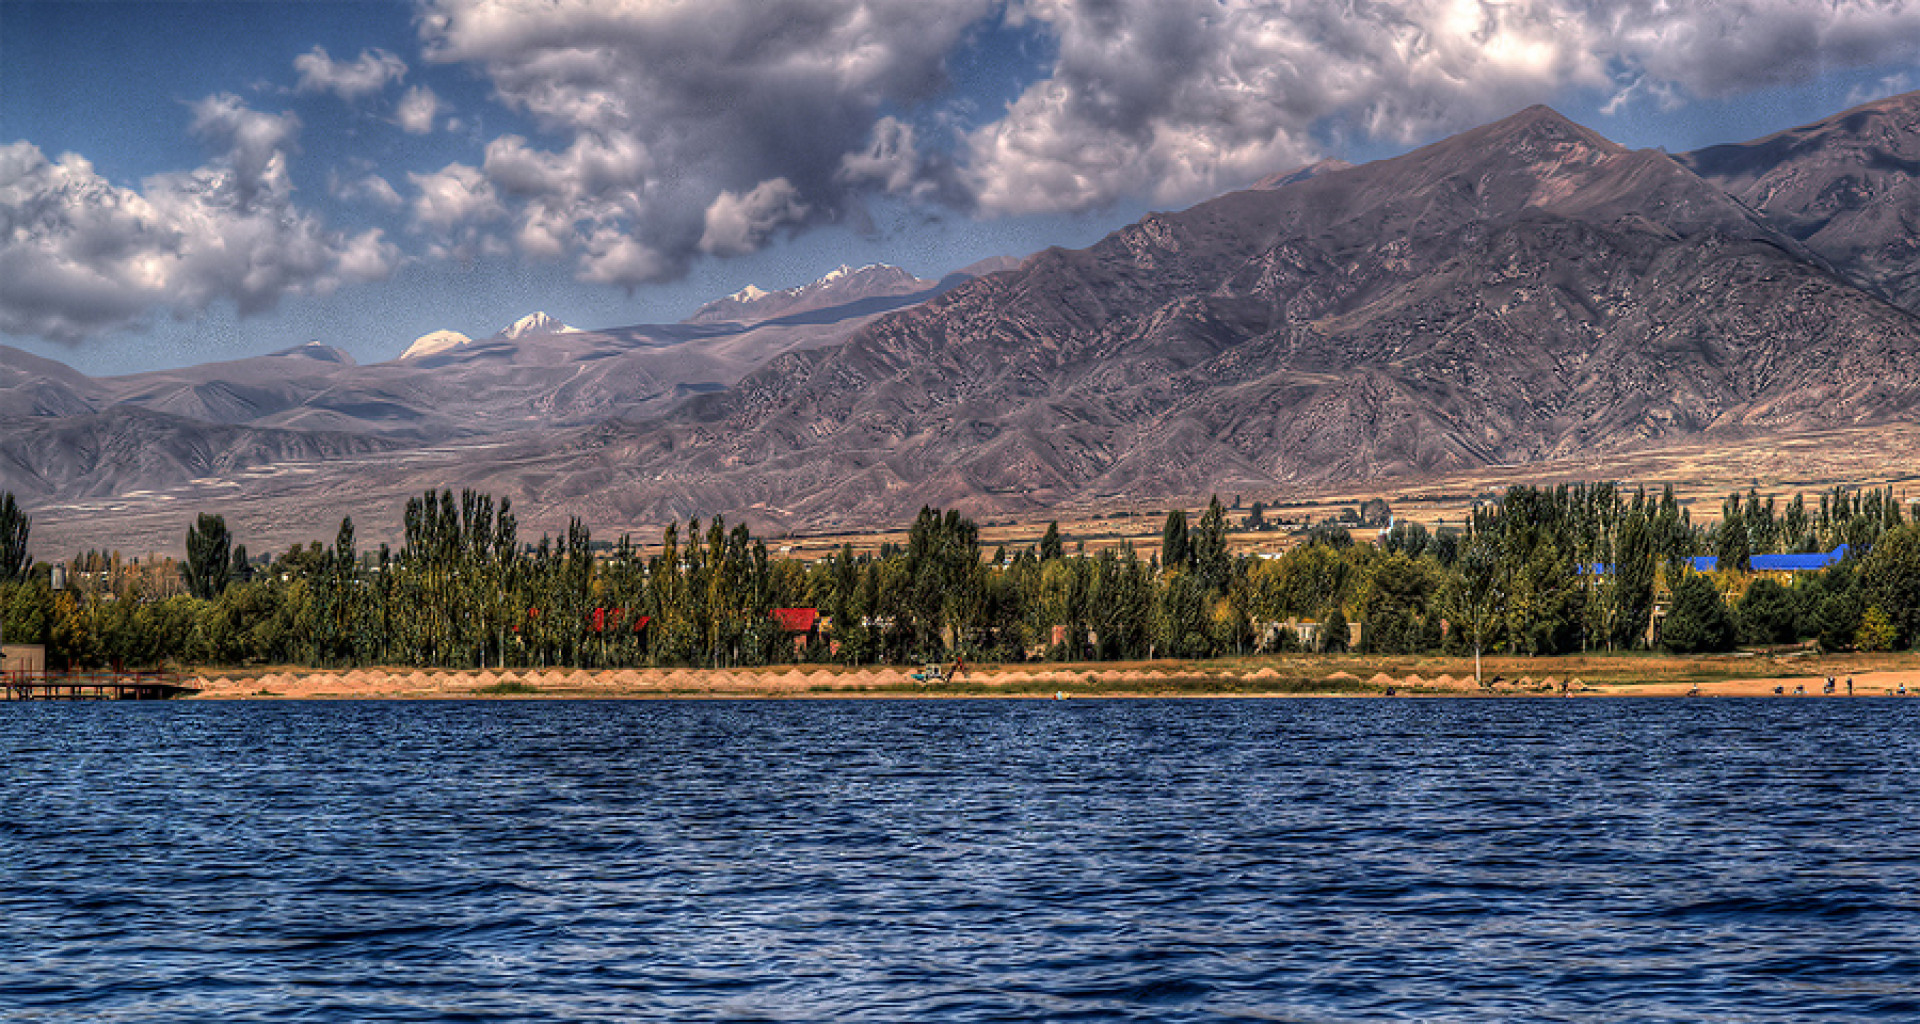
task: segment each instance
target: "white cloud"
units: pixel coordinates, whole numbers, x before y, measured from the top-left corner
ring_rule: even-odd
[[[227,166],[234,174],[234,184],[243,199],[250,200],[262,191],[278,195],[292,190],[287,178],[286,155],[300,132],[300,121],[290,113],[274,115],[247,108],[237,96],[224,93],[210,96],[192,105],[193,118],[189,131],[212,147],[225,150]]]
[[[1849,108],[1910,91],[1913,87],[1910,77],[1905,72],[1884,76],[1870,84],[1862,84],[1850,89],[1844,104]]]
[[[1321,156],[1330,138],[1414,143],[1583,89],[1612,114],[1811,80],[1834,70],[1900,64],[1920,56],[1920,5],[1894,0],[1343,0],[530,0],[421,0],[418,23],[427,60],[471,65],[535,130],[492,139],[481,159],[395,182],[356,162],[327,180],[334,198],[408,212],[430,253],[461,260],[508,252],[573,263],[581,280],[631,287],[681,275],[693,259],[742,255],[809,224],[859,220],[862,201],[877,194],[992,215],[1080,210],[1126,199],[1185,202]],[[295,204],[289,169],[302,125],[220,93],[191,105],[191,130],[214,154],[204,167],[125,186],[106,181],[79,155],[50,159],[26,141],[0,148],[0,329],[72,339],[161,311],[187,315],[219,299],[253,312],[287,295],[390,273],[401,253],[378,231],[342,237]],[[1046,61],[1003,109],[977,112],[948,92],[948,65],[988,19],[1043,38]],[[406,61],[379,49],[337,62],[318,46],[295,59],[299,90],[361,103],[405,79]],[[478,129],[473,118],[451,119],[433,90],[420,84],[399,95],[393,122],[407,132]],[[1855,97],[1907,88],[1896,73]]]
[[[982,211],[1013,214],[1094,207],[1128,196],[1170,202],[1195,199],[1318,155],[1328,134],[1412,143],[1477,124],[1575,88],[1613,92],[1608,114],[1647,100],[1667,109],[1697,97],[1717,97],[1811,79],[1828,70],[1912,58],[1920,51],[1920,6],[1882,0],[1739,0],[1691,5],[1662,0],[1411,0],[1400,3],[1276,3],[1259,0],[1019,0],[1008,17],[1049,34],[1057,43],[1057,60],[1000,117],[969,134],[963,170]]]
[[[665,254],[612,227],[604,227],[593,232],[586,241],[579,259],[579,279],[591,283],[619,285],[630,288],[637,284],[662,279],[670,273],[671,263]]]
[[[570,254],[580,261],[582,278],[630,285],[677,276],[703,251],[737,255],[765,242],[764,215],[789,224],[799,208],[829,220],[874,184],[875,165],[857,159],[844,171],[847,155],[868,152],[883,106],[911,107],[930,101],[946,86],[944,60],[974,22],[995,9],[999,0],[843,0],[710,0],[697,4],[557,0],[535,4],[486,0],[429,0],[419,20],[428,59],[481,66],[506,104],[533,115],[542,129],[569,141],[556,150],[537,149],[524,138],[506,135],[489,146],[483,170],[514,213],[516,245],[526,254],[544,257]],[[784,178],[777,203],[767,183]],[[743,207],[757,192],[765,208]],[[874,159],[899,159],[898,150],[885,150]]]
[[[1578,9],[1594,50],[1613,54],[1639,72],[1700,97],[1724,97],[1764,87],[1805,82],[1833,69],[1912,60],[1920,43],[1920,7],[1900,0],[1733,0],[1712,4],[1684,4],[1658,0],[1597,0]]]
[[[1131,196],[1168,202],[1192,199],[1316,157],[1322,145],[1314,133],[1329,119],[1339,119],[1368,137],[1410,142],[1439,130],[1476,124],[1572,85],[1604,86],[1605,60],[1582,46],[1564,14],[1546,3],[1419,0],[1398,4],[1276,4],[1237,0],[1121,0],[1100,4],[1029,0],[1014,15],[1057,39],[1059,53],[1049,74],[1028,87],[999,120],[976,129],[967,140],[965,172],[984,211],[1021,213],[1093,207]]]
[[[402,260],[402,255],[398,247],[383,240],[383,230],[370,229],[348,240],[338,257],[338,269],[342,277],[359,282],[367,282],[383,280],[389,277]]]
[[[396,121],[403,130],[412,134],[427,134],[431,132],[440,107],[440,102],[436,94],[427,86],[413,86],[406,90],[396,109]]]
[[[809,208],[800,199],[798,190],[784,178],[775,178],[761,183],[743,197],[724,190],[706,210],[704,231],[699,243],[699,250],[712,255],[733,256],[749,254],[761,248],[772,233],[781,227],[797,225],[805,220]]]
[[[407,175],[416,192],[411,208],[413,229],[429,236],[429,252],[434,256],[470,264],[482,256],[501,255],[507,251],[505,243],[490,230],[491,226],[507,217],[508,213],[493,185],[477,167],[453,162],[437,172]]]
[[[323,47],[316,45],[312,50],[295,58],[293,65],[300,77],[296,89],[305,93],[330,92],[350,104],[380,92],[390,83],[401,79],[408,70],[406,63],[398,57],[384,50],[363,50],[358,59],[350,63],[334,61]]]
[[[915,126],[888,114],[874,124],[866,148],[843,154],[835,177],[835,181],[857,187],[876,187],[887,194],[922,199],[930,198],[939,192],[944,169],[920,153]]]
[[[365,203],[389,209],[396,209],[404,205],[404,199],[387,179],[377,174],[368,174],[350,181],[335,172],[329,175],[328,184],[329,194],[340,201]]]
[[[493,186],[475,166],[453,163],[436,172],[426,174],[408,173],[417,193],[413,203],[413,215],[416,226],[447,233],[461,226],[496,220],[506,215]]]
[[[540,259],[556,259],[572,252],[580,261],[582,279],[628,286],[673,276],[679,265],[653,245],[617,246],[610,240],[630,232],[634,225],[660,221],[649,198],[656,167],[638,142],[631,136],[583,133],[565,150],[557,153],[532,148],[522,136],[501,136],[487,146],[482,169],[487,182],[516,203],[514,241],[523,254]]]
[[[133,324],[156,310],[188,317],[223,299],[245,316],[272,308],[284,295],[330,291],[343,279],[382,275],[398,255],[374,233],[346,241],[294,204],[286,166],[299,126],[293,117],[250,110],[230,95],[216,95],[193,105],[193,131],[216,151],[213,161],[193,171],[151,176],[136,190],[111,184],[80,155],[66,154],[52,161],[28,141],[0,147],[0,331],[70,341]]]
[[[1169,204],[1190,201],[1324,155],[1330,138],[1413,144],[1579,90],[1606,98],[1608,112],[1722,96],[1920,55],[1920,6],[1892,0],[1399,0],[1347,0],[745,0],[424,0],[418,23],[427,60],[473,65],[490,79],[499,98],[560,142],[547,146],[513,135],[493,140],[481,169],[495,202],[469,204],[467,216],[512,223],[501,235],[529,257],[578,259],[583,278],[630,284],[678,275],[692,258],[748,253],[788,227],[858,218],[862,198],[880,194],[992,215],[1082,210],[1130,198]],[[1004,109],[980,114],[957,106],[947,90],[947,64],[987,18],[1045,38],[1049,61]]]

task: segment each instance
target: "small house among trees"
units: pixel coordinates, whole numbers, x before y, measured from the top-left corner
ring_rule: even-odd
[[[768,615],[783,634],[791,640],[796,651],[803,650],[820,640],[821,617],[817,608],[799,607],[773,608]]]
[[[1842,544],[1828,552],[1750,555],[1747,559],[1747,570],[1756,573],[1788,574],[1823,571],[1845,559],[1851,550],[1848,544]],[[1689,559],[1689,563],[1694,572],[1711,573],[1721,568],[1718,556],[1708,555]]]

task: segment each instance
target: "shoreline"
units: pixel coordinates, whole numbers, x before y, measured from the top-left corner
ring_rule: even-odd
[[[1647,655],[1485,659],[1490,688],[1475,685],[1470,660],[1425,657],[1303,656],[1198,662],[1067,663],[970,667],[957,683],[919,684],[905,667],[776,666],[744,669],[559,669],[437,670],[378,667],[334,670],[291,667],[183,671],[181,682],[199,691],[186,700],[397,699],[995,699],[1223,697],[1302,698],[1461,698],[1514,697],[1562,699],[1602,697],[1773,697],[1847,697],[1846,678],[1854,678],[1854,697],[1920,695],[1920,655],[1904,655],[1675,658]],[[1820,692],[1828,675],[1837,679],[1834,695]]]

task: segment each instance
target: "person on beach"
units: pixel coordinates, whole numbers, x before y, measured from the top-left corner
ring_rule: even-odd
[[[963,658],[957,656],[951,673],[951,679],[958,680],[966,670]]]
[[[1846,680],[1847,694],[1849,697],[1853,696],[1854,690],[1854,685],[1852,677],[1850,675]]]

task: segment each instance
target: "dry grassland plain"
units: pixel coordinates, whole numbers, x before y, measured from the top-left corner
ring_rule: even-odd
[[[1835,488],[1892,488],[1899,500],[1920,499],[1920,474],[1905,467],[1920,466],[1920,425],[1897,424],[1777,437],[1717,436],[1711,440],[1558,458],[1521,466],[1497,466],[1424,478],[1390,479],[1335,488],[1318,487],[1275,493],[1268,489],[1221,490],[1222,502],[1240,501],[1229,517],[1237,529],[1229,538],[1235,552],[1253,554],[1280,552],[1299,542],[1294,533],[1302,526],[1335,519],[1370,499],[1386,499],[1396,519],[1434,528],[1463,525],[1476,502],[1494,499],[1515,485],[1546,486],[1611,481],[1627,491],[1640,486],[1653,495],[1669,484],[1697,526],[1718,522],[1723,498],[1735,491],[1775,497],[1782,506],[1798,493],[1816,504],[1820,493]],[[1115,501],[1096,506],[1059,508],[1046,514],[978,515],[982,546],[989,552],[1001,544],[1010,550],[1037,544],[1049,522],[1058,522],[1069,553],[1082,545],[1088,553],[1127,543],[1144,559],[1158,554],[1166,512],[1177,503],[1187,510],[1190,524],[1204,511],[1207,495],[1181,502]],[[771,533],[767,544],[781,556],[811,560],[826,557],[846,544],[860,554],[907,542],[907,522],[894,529]],[[1265,504],[1265,518],[1280,528],[1258,532],[1238,530],[1256,500]],[[649,553],[658,553],[659,528],[634,528],[633,539]]]

